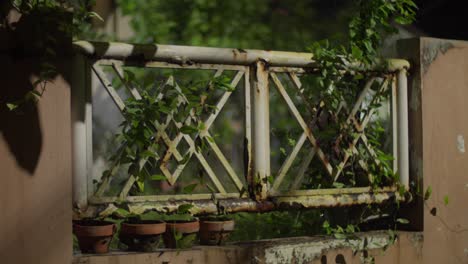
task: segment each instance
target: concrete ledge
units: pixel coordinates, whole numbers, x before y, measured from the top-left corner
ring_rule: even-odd
[[[421,263],[422,233],[400,232],[396,241],[393,245],[389,245],[389,237],[387,232],[369,232],[357,234],[356,239],[345,240],[322,236],[286,238],[236,243],[220,247],[197,246],[188,250],[163,250],[152,253],[116,252],[105,255],[76,255],[72,264],[141,264],[207,263],[317,263],[341,263],[336,260],[342,259],[349,263],[361,263],[363,256],[374,257],[378,263]]]

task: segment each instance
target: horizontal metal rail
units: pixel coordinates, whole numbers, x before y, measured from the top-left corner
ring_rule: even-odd
[[[224,48],[154,44],[133,44],[113,42],[101,42],[77,41],[73,43],[75,51],[99,59],[137,60],[142,61],[162,61],[187,66],[203,63],[212,64],[247,65],[251,65],[260,60],[265,61],[269,66],[292,67],[297,67],[301,68],[308,67],[317,67],[314,62],[312,53],[279,51],[271,51],[248,49]],[[391,72],[397,71],[406,68],[410,66],[408,61],[400,59],[387,59],[387,70]]]

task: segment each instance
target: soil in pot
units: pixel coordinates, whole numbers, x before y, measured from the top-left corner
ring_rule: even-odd
[[[186,221],[174,220],[176,221],[171,221],[167,222],[167,226],[166,231],[163,236],[166,248],[191,248],[196,239],[200,227],[198,220]]]
[[[211,217],[209,218],[205,218],[200,220],[200,243],[203,245],[220,245],[224,244],[227,239],[229,235],[234,229],[235,224],[233,220],[227,217]]]
[[[112,222],[93,220],[80,220],[78,221],[73,221],[73,233],[76,235],[80,249],[82,253],[94,253],[101,254],[108,253],[109,249],[109,245],[116,230],[116,225]]]
[[[119,238],[121,242],[128,246],[128,251],[135,251],[150,252],[154,251],[160,247],[161,241],[161,236],[166,230],[166,223],[162,221],[154,220],[134,220],[122,223]]]

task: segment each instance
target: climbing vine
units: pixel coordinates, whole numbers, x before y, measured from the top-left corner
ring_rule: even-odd
[[[343,160],[344,152],[339,150],[348,149],[355,144],[353,140],[357,134],[363,132],[351,125],[352,121],[344,114],[348,111],[337,112],[338,108],[350,110],[362,91],[367,82],[372,78],[378,78],[382,81],[375,81],[370,87],[375,97],[357,111],[353,118],[359,120],[379,108],[390,94],[391,89],[386,89],[390,84],[383,81],[387,78],[391,83],[391,78],[385,70],[387,65],[380,55],[380,49],[384,40],[387,36],[398,32],[396,25],[410,24],[415,18],[416,4],[411,0],[363,0],[357,2],[357,14],[350,20],[348,40],[345,44],[335,44],[328,40],[324,40],[313,43],[310,48],[313,55],[313,59],[319,70],[318,74],[310,77],[314,88],[304,90],[304,95],[310,112],[318,124],[314,127],[320,146],[334,151],[327,157],[329,162],[336,164]],[[341,168],[347,178],[343,183],[331,182],[312,185],[307,188],[323,188],[330,184],[352,187],[358,185],[358,176],[365,173],[369,174],[370,185],[374,187],[387,186],[397,182],[397,176],[393,170],[392,165],[393,157],[385,152],[382,146],[385,130],[379,120],[374,120],[365,128],[369,143],[375,151],[375,155],[370,155],[364,150],[358,150],[359,155],[351,155],[350,162],[346,163],[345,168]],[[322,175],[323,171],[314,171],[309,175]],[[366,164],[366,168],[359,166],[358,162]]]
[[[313,43],[310,48],[314,55],[313,59],[320,70],[318,75],[314,79],[317,89],[305,90],[305,96],[311,102],[316,103],[311,108],[312,114],[319,118],[321,112],[328,112],[335,125],[328,125],[326,129],[334,131],[325,131],[334,136],[328,138],[323,136],[320,144],[325,145],[331,149],[341,148],[351,144],[351,139],[343,135],[352,135],[359,132],[347,124],[346,116],[341,116],[331,111],[355,102],[367,80],[374,77],[385,77],[385,70],[386,66],[380,55],[380,49],[384,40],[387,36],[398,32],[396,25],[410,24],[414,21],[417,7],[412,0],[362,0],[357,3],[358,11],[349,24],[348,42],[344,44],[332,44],[329,40],[325,40]],[[389,183],[398,185],[397,176],[392,168],[391,162],[394,158],[382,151],[381,142],[384,130],[379,122],[374,122],[365,129],[370,143],[376,151],[376,162],[372,161],[369,155],[361,155],[360,159],[368,165],[368,172],[371,177],[371,186],[378,187]],[[369,209],[371,213],[382,217],[382,209],[368,206],[358,218],[356,223],[348,223],[345,228],[339,225],[333,226],[326,220],[323,224],[323,228],[326,233],[340,239],[350,239],[355,238],[354,233],[358,231],[365,220],[363,216],[365,211]],[[368,114],[371,109],[379,108],[383,100],[388,96],[388,92],[382,91],[377,84],[373,89],[375,96],[366,109],[361,110],[361,114]],[[391,224],[388,225],[389,245],[395,241],[397,224],[408,224],[408,219],[396,218],[397,212],[393,211],[390,218]],[[348,170],[348,176],[354,179],[356,178],[355,161],[351,160]],[[373,263],[373,257],[365,256],[365,261]],[[334,158],[338,160],[340,157],[329,156],[332,162]],[[357,182],[347,181],[352,186]]]

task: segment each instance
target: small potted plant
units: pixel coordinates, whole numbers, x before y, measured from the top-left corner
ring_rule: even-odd
[[[109,246],[113,236],[116,231],[116,225],[112,222],[100,220],[90,219],[84,219],[82,220],[77,220],[73,221],[73,232],[76,236],[78,241],[79,247],[82,253],[92,253],[101,254],[108,253],[109,249]]]
[[[216,200],[213,194],[213,200],[216,204],[217,208],[217,215],[205,217],[200,219],[200,243],[203,245],[222,245],[227,239],[230,233],[234,230],[235,224],[234,220],[228,216],[227,216],[223,206],[220,205],[219,201]]]
[[[189,209],[194,206],[190,204],[180,205],[176,214],[166,216],[167,227],[163,237],[166,248],[190,248],[193,244],[197,237],[197,234],[200,228],[198,219],[194,217],[189,213]]]
[[[119,209],[118,214],[126,218],[121,224],[119,236],[120,242],[126,245],[128,250],[131,251],[152,252],[159,248],[161,243],[161,236],[166,230],[166,223],[162,220],[147,218],[143,215],[133,215],[125,210],[123,209]]]

